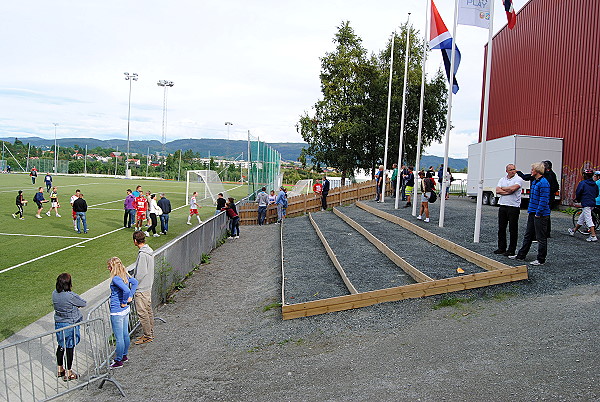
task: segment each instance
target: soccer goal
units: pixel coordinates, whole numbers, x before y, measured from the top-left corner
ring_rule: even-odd
[[[298,181],[289,192],[289,196],[294,196],[306,194],[310,193],[312,191],[313,179],[304,179]]]
[[[186,177],[186,200],[189,202],[191,195],[195,192],[199,193],[197,200],[200,206],[211,206],[215,204],[218,194],[222,192],[226,199],[228,195],[221,180],[216,172],[211,170],[188,170]]]

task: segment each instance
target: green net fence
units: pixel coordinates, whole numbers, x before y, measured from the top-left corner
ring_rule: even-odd
[[[248,191],[252,200],[255,193],[264,186],[267,187],[268,191],[277,189],[280,172],[281,162],[281,154],[270,146],[248,133],[248,148],[249,155],[248,159],[249,163],[248,170]]]
[[[26,168],[30,170],[34,167],[39,171],[37,172],[44,173],[48,172],[50,173],[54,173],[54,159],[30,159]],[[58,160],[56,173],[68,174],[69,161],[65,160]]]

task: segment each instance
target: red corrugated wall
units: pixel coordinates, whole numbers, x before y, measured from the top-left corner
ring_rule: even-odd
[[[516,26],[512,31],[505,27],[493,38],[493,47],[488,129],[488,140],[515,134],[535,135],[564,138],[562,185],[563,204],[572,204],[575,188],[581,177],[582,168],[600,170],[600,31],[598,23],[600,19],[600,0],[530,0],[518,13]]]

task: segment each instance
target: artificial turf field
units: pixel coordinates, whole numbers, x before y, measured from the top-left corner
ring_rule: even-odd
[[[45,187],[41,173],[34,186],[27,174],[0,174],[0,291],[0,341],[53,310],[51,295],[55,287],[56,277],[63,272],[71,273],[73,280],[73,291],[81,294],[109,277],[105,262],[112,256],[120,257],[126,266],[135,261],[137,250],[132,241],[132,229],[123,228],[123,202],[128,188],[134,190],[137,185],[154,193],[164,192],[171,203],[173,210],[170,215],[168,236],[149,237],[147,242],[154,250],[190,228],[186,223],[189,212],[188,203],[185,199],[186,183],[174,181],[111,178],[58,175],[53,177],[53,185],[58,188],[59,213],[62,217],[44,215],[50,208],[50,202],[44,204],[41,220],[36,218],[37,207],[33,201],[33,197],[39,186]],[[77,234],[73,227],[70,200],[76,189],[80,189],[88,205],[87,218],[88,234]],[[15,219],[10,215],[17,210],[15,200],[18,190],[24,190],[23,195],[29,203],[24,209],[24,220]],[[236,184],[224,184],[228,194],[237,200],[247,196],[247,187]],[[210,199],[201,203],[200,214],[202,221],[213,215],[215,210]],[[45,199],[49,200],[49,193],[44,192]],[[191,223],[198,224],[195,217]],[[161,230],[159,221],[157,231]]]

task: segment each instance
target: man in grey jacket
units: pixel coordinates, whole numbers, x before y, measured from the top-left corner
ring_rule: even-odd
[[[134,298],[137,311],[143,330],[143,335],[138,338],[135,342],[136,345],[152,342],[154,335],[154,318],[151,297],[154,278],[154,260],[153,251],[145,242],[145,235],[143,231],[138,231],[133,233],[133,237],[134,245],[139,249],[133,273],[133,275],[139,282]]]
[[[261,191],[257,194],[256,199],[256,200],[258,204],[258,223],[259,225],[263,225],[266,217],[267,208],[268,204],[268,195],[266,192],[266,187],[262,187]]]

